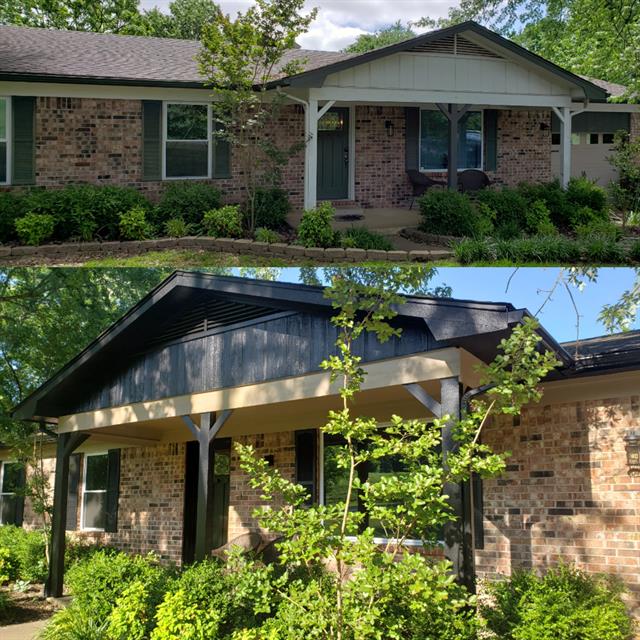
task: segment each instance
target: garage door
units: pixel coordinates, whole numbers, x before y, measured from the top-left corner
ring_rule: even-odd
[[[576,177],[584,175],[602,186],[606,186],[613,180],[617,178],[616,172],[607,159],[613,152],[615,132],[619,130],[629,131],[629,113],[585,112],[574,117],[572,124],[572,176]],[[560,139],[560,124],[554,113],[552,125],[552,172],[555,177],[559,177],[561,168]]]

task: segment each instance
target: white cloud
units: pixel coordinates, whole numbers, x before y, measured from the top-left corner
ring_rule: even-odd
[[[318,16],[307,34],[299,39],[301,46],[312,49],[339,50],[351,43],[361,34],[374,31],[384,26],[400,20],[404,23],[418,20],[424,16],[436,19],[447,15],[449,6],[458,3],[454,0],[319,0],[313,1],[307,0],[306,7],[310,9],[315,6],[319,9]],[[238,11],[243,11],[252,4],[251,0],[222,0],[218,2],[223,10],[233,15]],[[167,10],[170,0],[141,0],[141,6],[147,9],[156,6],[163,10]]]

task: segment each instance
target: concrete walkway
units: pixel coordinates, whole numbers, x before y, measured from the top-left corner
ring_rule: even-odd
[[[3,640],[34,640],[46,625],[49,620],[41,620],[39,621],[3,627],[0,627],[0,637]]]

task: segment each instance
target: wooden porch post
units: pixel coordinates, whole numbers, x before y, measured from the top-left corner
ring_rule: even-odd
[[[49,573],[45,589],[46,596],[59,597],[63,596],[65,541],[69,476],[69,459],[74,450],[88,438],[88,434],[80,432],[58,434],[57,445],[52,526]]]
[[[566,188],[569,182],[571,175],[571,162],[572,140],[572,115],[569,107],[563,107],[559,109],[555,109],[557,115],[560,121],[561,131],[561,185]]]
[[[305,112],[305,139],[306,143],[305,152],[304,183],[305,181],[304,202],[304,209],[315,208],[317,200],[317,163],[318,147],[317,142],[318,116],[318,101],[315,99],[309,99]]]
[[[458,161],[458,145],[459,135],[458,126],[460,118],[468,111],[470,105],[461,105],[449,103],[450,104],[437,104],[438,109],[444,114],[448,121],[449,125],[448,168],[447,166],[448,184],[449,189],[457,191],[458,183],[457,167]]]
[[[199,561],[204,559],[211,549],[213,525],[212,518],[212,480],[213,442],[215,437],[230,415],[232,411],[222,411],[219,415],[207,413],[200,414],[200,426],[195,425],[189,416],[183,416],[183,420],[194,435],[199,445],[198,486],[196,514],[196,526],[194,560]]]

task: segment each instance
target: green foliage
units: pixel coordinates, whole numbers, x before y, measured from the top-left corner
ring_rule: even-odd
[[[0,547],[0,587],[9,581],[11,575],[13,571],[11,560],[12,560],[10,550],[4,547]]]
[[[152,229],[146,217],[146,210],[142,207],[138,206],[120,215],[119,229],[121,237],[126,240],[143,240],[149,238],[152,234]]]
[[[458,260],[463,264],[471,264],[475,262],[483,262],[499,260],[512,262],[516,264],[532,263],[567,264],[574,264],[582,259],[582,254],[585,249],[581,242],[558,235],[539,235],[530,237],[502,240],[481,239],[473,241],[464,240],[454,246],[454,251]]]
[[[40,245],[46,240],[52,237],[55,226],[55,220],[51,215],[34,213],[28,213],[24,216],[16,220],[15,225],[17,233],[21,242],[28,245]]]
[[[281,239],[277,232],[267,228],[262,227],[258,227],[255,231],[254,235],[254,239],[259,242],[274,243],[280,242]]]
[[[489,212],[495,229],[495,235],[504,238],[516,237],[522,234],[525,230],[529,231],[528,226],[527,213],[530,208],[525,199],[516,189],[504,188],[500,189],[484,189],[475,194],[476,201],[485,206]],[[535,219],[541,212],[533,210],[530,215]]]
[[[621,584],[607,577],[590,575],[565,565],[561,565],[539,578],[531,572],[517,572],[508,580],[488,585],[488,590],[495,600],[495,605],[484,607],[482,612],[488,623],[489,628],[504,640],[554,640],[558,638],[569,640],[629,640],[632,636],[632,623],[621,598],[622,590]]]
[[[630,223],[632,218],[636,218],[640,208],[640,139],[631,140],[627,132],[621,131],[616,133],[613,154],[607,159],[616,170],[618,178],[610,184],[610,194],[614,207],[622,213],[623,224]]]
[[[364,249],[381,250],[389,251],[394,249],[392,243],[386,238],[379,233],[373,232],[364,227],[353,227],[344,232],[341,237],[341,242],[342,246]]]
[[[208,235],[214,237],[237,238],[241,237],[243,233],[242,224],[242,215],[237,205],[228,205],[205,212],[202,224],[203,228]]]
[[[585,177],[572,177],[569,181],[566,192],[568,202],[576,208],[587,207],[598,214],[607,214],[607,195],[604,189]]]
[[[40,638],[44,640],[111,640],[107,634],[109,619],[99,618],[90,611],[73,601],[67,608],[62,609],[54,614],[50,621],[41,633]]]
[[[494,244],[482,238],[464,238],[453,244],[454,254],[458,262],[464,265],[485,262],[491,262],[495,260]]]
[[[0,529],[0,552],[4,557],[4,571],[9,581],[23,580],[31,582],[43,582],[47,575],[47,565],[45,552],[46,536],[42,531],[28,531],[22,528],[11,525],[2,525]]]
[[[640,240],[636,240],[631,246],[628,253],[629,258],[634,262],[640,262]]]
[[[180,238],[188,236],[192,233],[193,227],[194,226],[186,222],[181,218],[172,218],[167,220],[164,226],[165,232],[168,237],[175,238]]]
[[[373,33],[367,33],[359,35],[355,41],[344,49],[345,52],[354,53],[362,53],[393,44],[415,37],[417,35],[412,29],[410,23],[405,27],[399,19],[397,22],[379,29]]]
[[[304,210],[297,232],[298,239],[303,246],[308,247],[329,247],[334,246],[335,240],[335,234],[332,228],[332,222],[335,214],[335,210],[330,202],[322,202],[314,209]]]
[[[15,224],[17,220],[23,215],[22,200],[11,192],[0,192],[0,244],[5,244],[13,242],[17,240],[17,232]]]
[[[576,237],[579,239],[583,239],[595,236],[608,238],[613,241],[617,241],[622,237],[623,233],[622,229],[614,223],[607,220],[593,220],[589,224],[579,225],[575,228]]]
[[[486,211],[475,207],[467,195],[448,190],[438,190],[432,189],[419,199],[420,211],[423,218],[420,228],[424,232],[441,235],[453,235],[463,237],[482,237],[491,231],[492,225]]]
[[[274,187],[272,188],[256,188],[254,206],[255,226],[274,230],[278,230],[284,227],[286,223],[286,218],[291,208],[287,192],[283,189]]]
[[[523,183],[517,186],[519,193],[532,205],[536,202],[540,201],[547,207],[551,221],[556,228],[563,230],[568,230],[571,225],[570,218],[575,207],[568,201],[566,191],[561,187],[559,180],[546,183]]]
[[[623,248],[617,243],[616,239],[608,235],[590,235],[580,240],[580,242],[583,256],[586,262],[592,264],[610,264],[614,265],[624,263],[625,255]]]
[[[156,223],[163,224],[172,218],[182,218],[186,223],[198,226],[202,223],[205,212],[219,208],[221,204],[221,194],[219,190],[204,183],[188,181],[182,182],[171,182],[164,189],[156,211]]]

